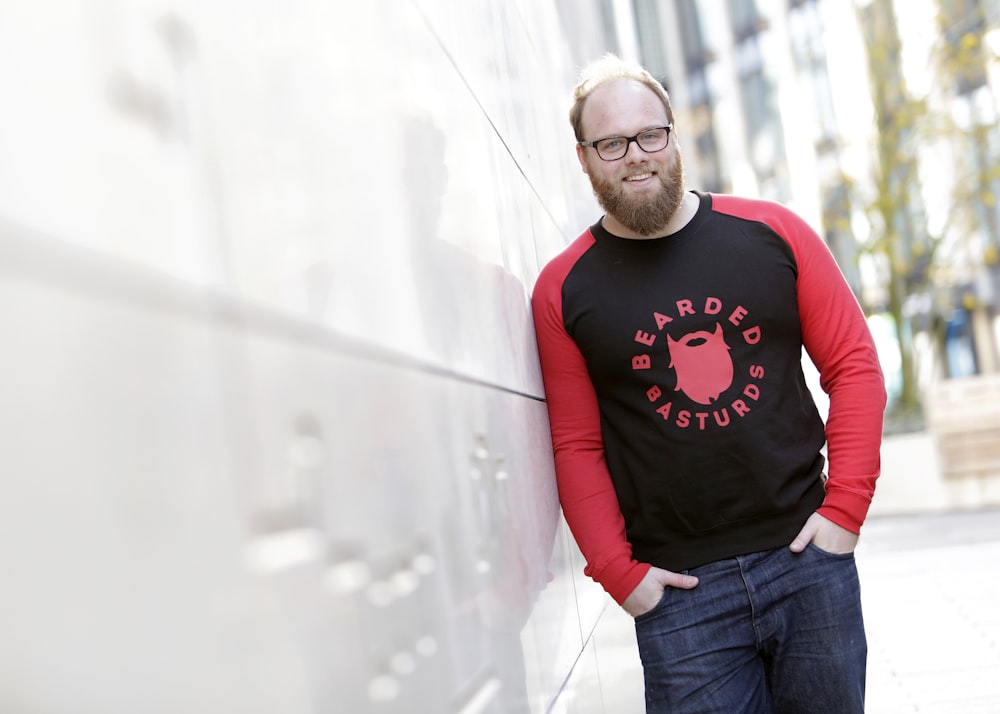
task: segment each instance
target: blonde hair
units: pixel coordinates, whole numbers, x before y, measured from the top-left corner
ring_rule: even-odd
[[[633,80],[646,86],[660,98],[667,112],[668,122],[673,123],[673,112],[668,93],[659,81],[654,78],[646,69],[635,63],[625,61],[616,55],[609,53],[594,61],[581,70],[579,80],[573,91],[573,102],[568,116],[577,141],[585,140],[582,133],[582,114],[586,100],[594,90],[608,82],[619,79]]]

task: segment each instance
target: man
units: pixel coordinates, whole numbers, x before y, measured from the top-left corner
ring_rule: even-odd
[[[685,191],[677,128],[666,90],[644,69],[609,55],[583,70],[570,114],[580,162],[606,214],[544,268],[532,293],[533,310],[551,425],[560,498],[567,521],[587,561],[586,572],[635,618],[649,712],[838,712],[863,712],[866,648],[858,580],[853,554],[877,479],[885,387],[876,353],[864,316],[826,246],[801,218],[782,206],[757,200]],[[825,429],[804,379],[801,364],[803,346],[816,365],[831,404]]]

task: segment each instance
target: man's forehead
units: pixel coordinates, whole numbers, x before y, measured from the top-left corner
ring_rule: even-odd
[[[666,122],[666,110],[660,97],[650,88],[638,81],[626,78],[617,78],[606,82],[594,89],[588,97],[583,108],[582,119],[585,128],[619,128],[623,131],[634,123],[640,129],[652,123]]]

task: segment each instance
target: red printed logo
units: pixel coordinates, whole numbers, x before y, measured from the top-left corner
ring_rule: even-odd
[[[676,391],[681,391],[694,402],[707,405],[717,400],[720,394],[732,385],[734,370],[729,347],[725,341],[721,324],[716,323],[715,332],[699,331],[690,333],[675,341],[667,334],[667,342],[670,358],[670,367],[675,370],[677,382]]]
[[[729,340],[742,341],[744,360],[747,356],[746,347],[755,348],[763,338],[761,326],[752,322],[749,310],[741,305],[726,307],[719,297],[707,297],[702,305],[688,299],[676,300],[669,310],[652,312],[650,322],[635,331],[634,341],[641,348],[629,358],[633,373],[649,374],[650,380],[645,385],[645,396],[655,414],[674,428],[705,430],[715,428],[726,428],[753,412],[761,397],[765,371],[763,365],[756,363],[735,365],[724,329],[730,331]],[[697,320],[709,316],[715,323],[714,331],[694,329],[675,341],[667,331],[667,327],[681,328],[688,319]],[[656,371],[657,365],[663,365],[665,359],[675,379],[672,388],[665,384],[669,377]]]

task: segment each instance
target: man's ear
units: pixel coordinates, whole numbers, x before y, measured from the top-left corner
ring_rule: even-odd
[[[586,148],[577,143],[576,148],[577,156],[582,168],[584,174],[589,174],[588,170],[587,165],[585,154],[585,148]]]

